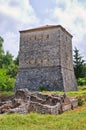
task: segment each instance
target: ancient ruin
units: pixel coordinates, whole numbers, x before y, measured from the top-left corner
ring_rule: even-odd
[[[32,112],[35,112],[43,114],[60,114],[66,111],[76,108],[78,105],[78,99],[74,98],[72,98],[68,97],[65,93],[62,95],[54,94],[50,95],[44,94],[40,92],[31,92],[27,90],[29,89],[21,89],[17,91],[14,96],[10,96],[5,98],[6,97],[0,97],[0,114],[7,113],[17,113],[24,114]]]
[[[41,27],[20,31],[20,42],[19,61],[19,70],[17,76],[14,90],[16,91],[17,90],[23,88],[28,88],[28,90],[35,91],[39,91],[42,89],[50,91],[54,90],[65,91],[73,91],[77,90],[77,85],[75,77],[73,68],[72,51],[72,35],[63,28],[62,26],[58,25],[49,25]]]

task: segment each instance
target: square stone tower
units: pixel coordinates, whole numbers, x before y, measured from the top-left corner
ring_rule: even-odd
[[[32,29],[20,31],[20,42],[19,61],[19,70],[17,76],[14,90],[16,91],[17,89],[26,88],[27,88],[32,91],[40,91],[40,90],[43,86],[45,90],[51,91],[55,90],[66,91],[73,91],[77,90],[77,84],[75,79],[73,67],[72,50],[72,35],[68,32],[60,25],[48,25],[44,26]]]

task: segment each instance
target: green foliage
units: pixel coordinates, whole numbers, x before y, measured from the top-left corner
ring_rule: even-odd
[[[6,74],[6,69],[0,69],[0,91],[7,90],[5,91],[13,90],[14,83],[15,79],[14,78],[10,78],[10,76]]]
[[[40,91],[43,92],[41,91],[46,91],[46,87],[44,86],[40,86]]]
[[[8,91],[13,89],[15,78],[17,74],[18,69],[19,57],[18,55],[17,58],[13,59],[13,57],[9,52],[8,50],[6,53],[6,55],[3,49],[3,43],[4,41],[2,37],[0,37],[0,90],[4,90]]]
[[[18,65],[12,64],[10,65],[9,65],[7,70],[6,73],[8,75],[12,78],[16,78],[16,77],[18,70]]]
[[[78,86],[79,91],[81,91],[86,90],[86,85],[84,86]]]
[[[18,55],[15,59],[14,61],[15,65],[17,65],[18,67],[19,63],[19,53]]]
[[[79,54],[79,51],[76,47],[74,50],[74,56],[73,54],[74,60],[73,59],[74,65],[74,69],[75,75],[77,79],[80,78],[82,78],[86,76],[86,66],[85,61],[84,61],[82,56]]]
[[[3,67],[5,68],[9,68],[7,67],[13,63],[13,56],[7,51],[3,58]]]
[[[0,37],[0,68],[2,68],[3,62],[4,52],[3,47],[3,43],[4,41],[2,37]]]
[[[78,106],[82,106],[84,103],[85,102],[81,99],[83,98],[78,98]]]
[[[12,65],[13,59],[13,57],[9,52],[8,50],[5,55],[3,48],[3,43],[4,41],[2,37],[0,37],[0,68],[7,68],[11,63]]]
[[[86,77],[84,78],[80,78],[77,80],[78,84],[78,85],[82,86],[86,85]]]

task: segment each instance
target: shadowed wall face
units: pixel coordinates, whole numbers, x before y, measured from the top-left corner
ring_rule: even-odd
[[[63,27],[59,26],[52,26],[52,28],[47,26],[47,27],[35,29],[20,32],[20,43],[19,62],[19,70],[16,81],[15,86],[15,90],[19,89],[20,88],[27,88],[30,90],[35,90],[39,91],[41,86],[44,86],[46,90],[60,90],[65,91],[76,90],[76,84],[73,67],[72,54],[72,37]]]

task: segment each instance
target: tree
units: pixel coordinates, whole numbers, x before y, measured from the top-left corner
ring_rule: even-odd
[[[10,76],[6,74],[6,69],[2,69],[4,68],[0,69],[0,91],[4,90],[2,91],[6,90],[7,91],[11,90],[9,91],[13,90],[15,79],[14,78],[10,78]]]
[[[15,65],[19,65],[19,54],[18,54],[14,61]]]
[[[18,65],[17,65],[13,63],[14,64],[9,65],[7,69],[6,74],[10,76],[10,78],[16,78],[16,77],[18,70]]]
[[[3,59],[4,55],[3,44],[4,41],[2,37],[0,37],[0,68],[2,68],[3,64]]]
[[[3,65],[5,68],[9,68],[7,67],[13,63],[13,56],[8,52],[10,51],[7,51],[3,58]]]
[[[75,75],[77,79],[80,78],[86,77],[85,76],[85,69],[86,69],[85,65],[85,61],[84,61],[82,56],[80,55],[79,51],[75,46],[74,52],[74,56],[73,54],[74,60],[73,59],[74,65],[74,69]]]
[[[19,60],[19,55],[17,55],[17,56],[9,66],[8,65],[7,72],[6,72],[8,76],[9,74],[11,78],[16,78],[17,72],[18,72]]]
[[[0,91],[3,90],[4,90],[8,91],[13,89],[14,84],[18,69],[19,57],[18,55],[16,59],[13,59],[12,53],[11,55],[9,51],[8,51],[5,53],[3,49],[3,43],[4,41],[2,37],[0,37]]]
[[[3,43],[4,41],[2,37],[0,35],[0,53],[1,55],[4,51],[3,50]]]

